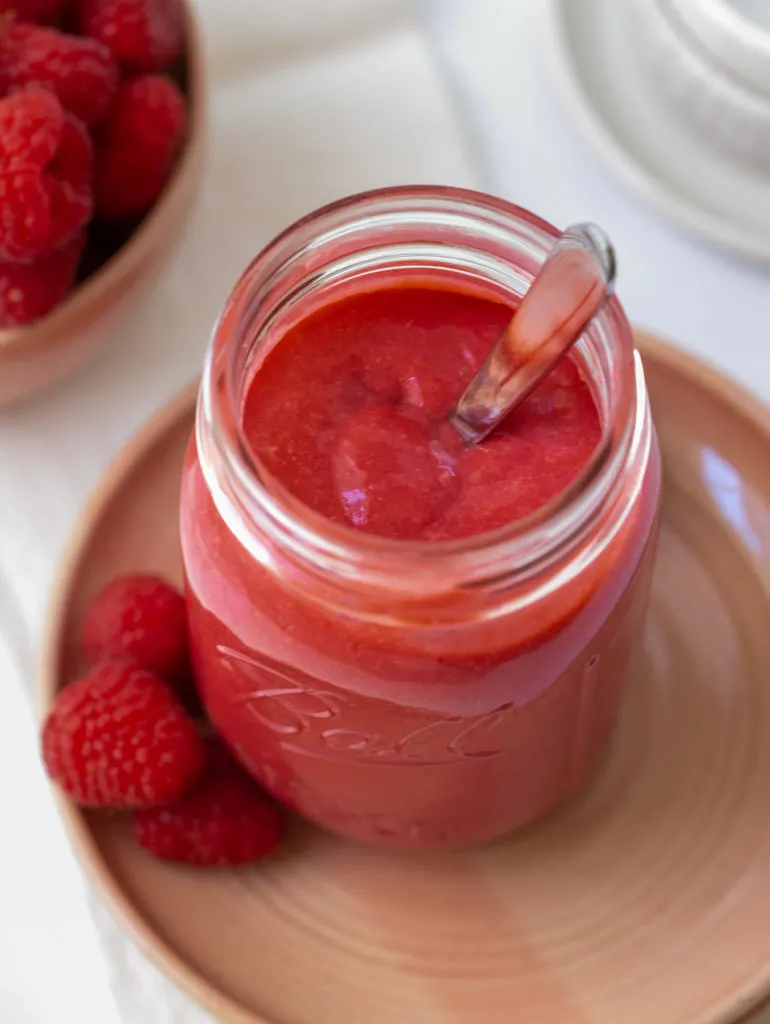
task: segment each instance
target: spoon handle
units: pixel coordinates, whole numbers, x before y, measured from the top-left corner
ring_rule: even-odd
[[[587,223],[570,226],[559,238],[516,312],[482,366],[461,397],[451,418],[454,427],[467,444],[476,444],[485,438],[516,405],[533,390],[567,352],[613,292],[616,275],[615,252],[609,239],[600,227]]]

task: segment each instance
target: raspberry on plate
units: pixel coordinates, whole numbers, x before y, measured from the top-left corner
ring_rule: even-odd
[[[175,83],[165,76],[144,76],[122,84],[110,115],[96,137],[95,197],[96,215],[108,219],[119,219],[137,216],[145,212],[156,201],[169,177],[186,129],[186,110],[184,98]]]
[[[180,0],[79,0],[78,10],[80,27],[83,34],[98,40],[110,49],[117,61],[127,73],[162,71],[168,68],[181,56],[183,48],[183,24]]]
[[[31,263],[12,263],[0,261],[0,327],[4,328],[24,325],[40,319],[58,305],[70,291],[75,281],[79,262],[85,245],[85,234],[82,230],[59,248]]]
[[[89,126],[96,123],[105,116],[116,95],[119,79],[119,70],[109,50],[99,42],[70,35],[55,30],[17,21],[0,33],[0,90],[3,94],[33,85],[48,89],[57,95],[63,107]]]
[[[161,679],[129,662],[116,660],[101,662],[86,676],[73,683],[61,692],[44,725],[42,740],[43,760],[49,776],[65,793],[82,806],[133,809],[153,806],[176,798],[195,783],[204,767],[206,750],[194,724],[188,717],[172,692]]]
[[[151,574],[134,574],[114,579],[99,592],[87,610],[82,629],[82,646],[85,655],[92,663],[109,656],[129,659],[143,668],[159,675],[172,685],[186,681],[189,671],[189,660],[186,603],[182,594],[162,578]]]
[[[0,0],[0,13],[16,13],[21,20],[46,24],[50,24],[57,20],[60,15],[68,4],[70,0]]]
[[[92,213],[93,154],[90,137],[82,124],[64,111],[57,97],[45,90],[31,89],[0,100],[0,261],[34,261],[60,247],[86,224]]]
[[[260,860],[278,845],[284,833],[284,822],[282,814],[235,761],[218,739],[208,742],[208,763],[198,783],[180,799],[165,806],[134,812],[134,833],[140,845],[157,857],[200,867],[238,866]]]

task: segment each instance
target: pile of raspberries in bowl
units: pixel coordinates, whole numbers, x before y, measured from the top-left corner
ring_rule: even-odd
[[[188,14],[182,0],[0,0],[0,329],[21,328],[47,317],[123,249],[162,200],[186,148],[190,128]]]

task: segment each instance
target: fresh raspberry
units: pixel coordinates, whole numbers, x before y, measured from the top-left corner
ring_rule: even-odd
[[[134,815],[134,832],[139,844],[160,859],[181,862],[200,867],[237,866],[260,860],[277,846],[284,832],[284,821],[277,807],[271,803],[253,781],[235,762],[219,740],[210,740],[208,744],[208,763],[197,785],[177,801],[162,807],[138,811]]]
[[[118,219],[137,216],[145,212],[159,196],[169,176],[185,132],[186,112],[184,99],[176,84],[164,76],[144,76],[121,85],[111,114],[100,131],[96,143],[95,198],[97,216],[107,219]]]
[[[58,248],[81,229],[90,218],[92,211],[93,154],[89,135],[80,122],[64,112],[58,99],[47,90],[31,89],[0,100],[0,259],[10,261],[34,261]]]
[[[149,574],[136,574],[116,578],[106,585],[95,598],[86,612],[82,630],[82,648],[89,661],[95,662],[107,657],[117,657],[129,659],[141,667],[162,677],[172,686],[187,680],[189,672],[189,660],[186,603],[182,594],[161,577]]]
[[[75,281],[78,266],[85,244],[85,234],[81,231],[60,248],[32,263],[10,263],[0,261],[0,327],[4,328],[28,324],[41,318],[56,307],[70,291]]]
[[[125,71],[131,74],[166,70],[181,56],[183,48],[183,24],[180,0],[80,0],[78,11],[82,34],[98,40],[110,49],[117,61]]]
[[[43,24],[50,24],[56,21],[69,4],[69,0],[0,0],[0,13],[16,13],[21,20]]]
[[[97,41],[69,35],[53,29],[22,23],[12,23],[0,36],[0,90],[3,94],[33,85],[47,89],[56,94],[64,108],[88,125],[96,123],[105,116],[116,95],[119,79],[119,70],[109,50]]]
[[[49,777],[81,806],[133,809],[153,806],[176,798],[196,782],[205,764],[206,749],[195,727],[171,691],[160,678],[126,661],[102,661],[91,672],[62,691],[44,725],[42,743],[43,758]]]

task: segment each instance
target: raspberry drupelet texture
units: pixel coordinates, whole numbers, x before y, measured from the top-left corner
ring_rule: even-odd
[[[93,154],[90,137],[82,124],[64,111],[58,99],[49,90],[31,89],[0,100],[0,261],[35,261],[59,248],[86,224],[92,213]]]
[[[86,612],[82,630],[82,648],[89,661],[94,662],[106,657],[128,658],[143,668],[158,674],[172,685],[185,682],[189,673],[189,662],[186,605],[183,595],[161,577],[150,574],[134,574],[114,579],[99,592]]]
[[[82,806],[132,809],[153,806],[177,798],[197,781],[205,764],[206,750],[194,724],[188,717],[169,687],[158,677],[126,661],[105,661],[93,668],[91,672],[62,691],[44,725],[42,741],[43,760],[49,776],[65,793]]]
[[[54,92],[64,108],[86,124],[93,125],[105,116],[116,95],[119,79],[119,70],[109,50],[99,42],[66,34],[50,28],[18,22],[10,25],[0,35],[0,93],[6,94],[17,89],[36,85]]]
[[[181,56],[183,45],[183,22],[180,0],[79,0],[78,8],[80,28],[84,35],[98,40],[110,49],[118,63],[128,73],[152,72],[166,70]]]
[[[95,200],[97,216],[107,219],[118,219],[138,216],[146,211],[158,198],[168,179],[185,133],[186,111],[184,98],[175,83],[167,77],[151,75],[138,78],[122,84],[110,115],[100,130],[96,139]]]
[[[0,261],[0,327],[5,328],[25,325],[40,319],[58,305],[70,291],[75,281],[79,262],[85,245],[85,235],[82,230],[59,248],[32,263],[9,263]]]
[[[278,846],[284,832],[284,821],[280,812],[232,758],[220,741],[211,739],[208,743],[208,763],[198,783],[180,799],[165,806],[134,812],[134,833],[141,846],[160,859],[186,863],[198,867],[235,867],[260,860]]]

